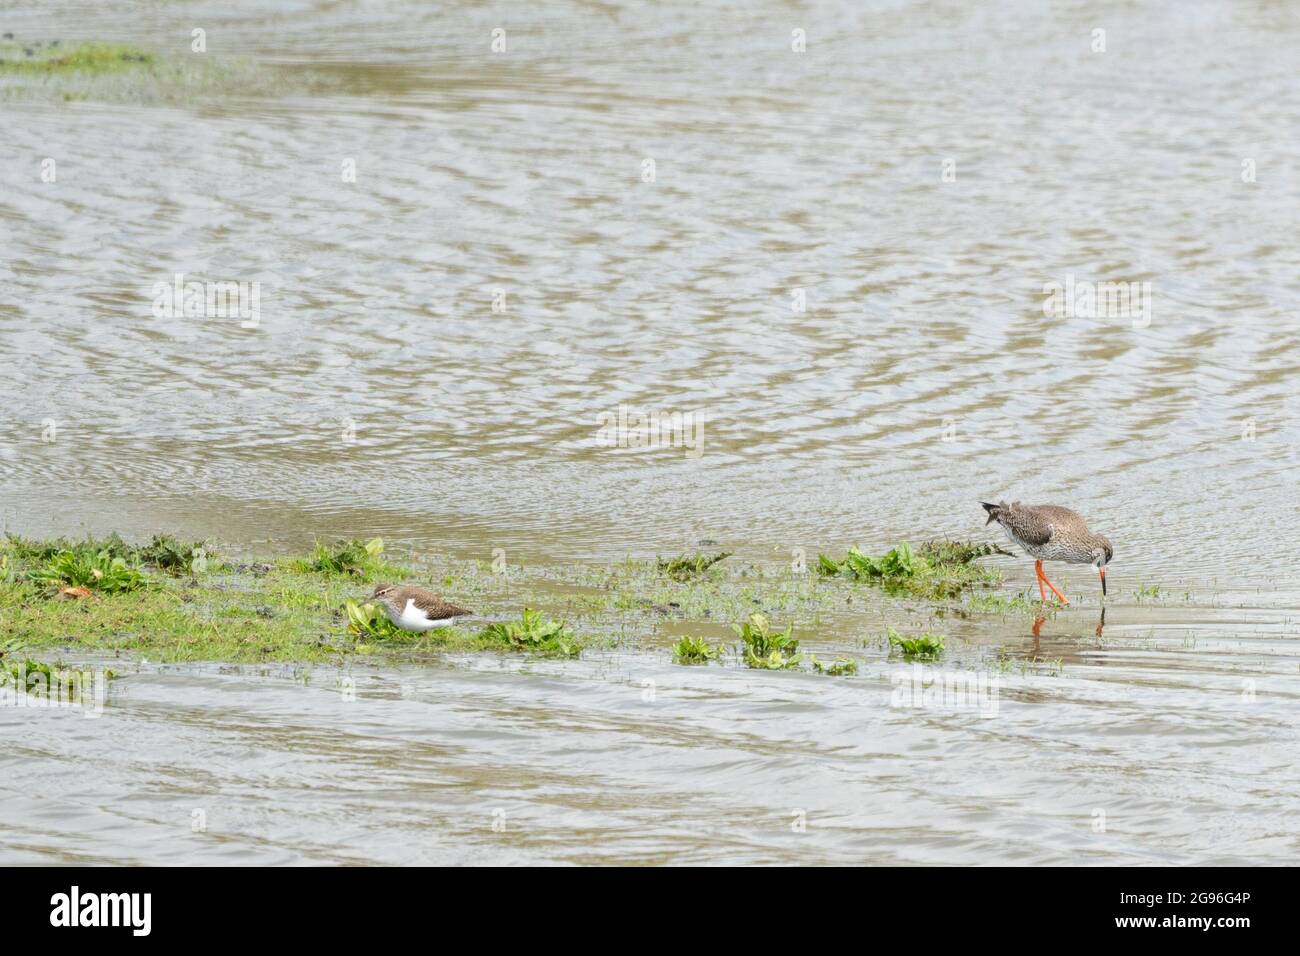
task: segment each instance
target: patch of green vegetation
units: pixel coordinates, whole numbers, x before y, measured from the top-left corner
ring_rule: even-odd
[[[855,546],[851,547],[845,559],[838,561],[819,553],[818,564],[819,573],[829,576],[835,575],[852,577],[859,580],[870,580],[888,578],[908,578],[918,575],[921,565],[914,555],[910,544],[905,542],[881,557],[868,556]]]
[[[829,676],[849,676],[856,675],[858,671],[858,662],[850,658],[837,658],[830,664],[824,665],[812,654],[811,664],[815,672],[825,674]]]
[[[214,555],[210,553],[206,543],[201,541],[185,543],[168,534],[156,534],[149,543],[135,550],[136,555],[141,562],[152,566],[170,574],[193,574],[207,572],[216,562]]]
[[[722,653],[721,646],[711,644],[703,638],[684,636],[673,647],[674,662],[681,664],[703,664],[720,658]]]
[[[328,661],[351,649],[343,629],[318,609],[306,610],[275,609],[267,615],[258,612],[276,603],[268,591],[256,589],[249,581],[247,589],[226,585],[226,590],[187,587],[168,580],[146,589],[97,595],[94,600],[52,601],[26,582],[0,586],[0,616],[8,633],[23,639],[31,649],[74,647],[80,652],[100,654],[127,651],[143,653],[154,659],[170,661],[218,660],[231,662],[268,661]]]
[[[372,603],[360,604],[350,599],[345,606],[349,633],[358,638],[382,639],[402,636],[404,632],[394,624],[383,609],[379,605]]]
[[[927,633],[911,638],[903,636],[890,627],[887,633],[888,641],[891,647],[897,647],[901,652],[904,659],[909,661],[936,660],[944,651],[945,636]]]
[[[88,536],[83,539],[60,538],[37,540],[9,534],[0,545],[6,553],[5,558],[12,556],[16,561],[32,564],[46,563],[57,556],[69,552],[83,556],[107,555],[112,558],[122,558],[129,566],[148,565],[169,573],[200,573],[219,564],[205,542],[181,543],[172,535],[156,534],[147,545],[133,545],[114,533],[102,538]]]
[[[145,587],[149,581],[138,569],[129,566],[125,558],[112,555],[107,549],[96,552],[85,550],[64,550],[53,555],[42,564],[29,571],[27,577],[32,583],[45,588],[80,588],[107,593],[134,591]]]
[[[1058,677],[1062,675],[1064,667],[1064,659],[1059,657],[1049,660],[1040,658],[1036,655],[1028,658],[1009,655],[1005,649],[999,649],[995,662],[996,669],[1005,673],[1015,670],[1021,675],[1040,675],[1044,673],[1048,676]]]
[[[1135,598],[1140,602],[1144,600],[1156,600],[1160,598],[1161,594],[1161,589],[1159,585],[1155,584],[1142,584],[1134,592]]]
[[[18,561],[29,563],[44,562],[64,551],[99,553],[106,552],[115,557],[121,557],[131,562],[138,562],[138,548],[127,543],[118,534],[114,533],[102,538],[88,537],[79,540],[63,537],[40,540],[11,534],[7,534],[3,543],[4,549]]]
[[[38,41],[28,43],[0,41],[0,72],[17,73],[57,74],[68,73],[101,74],[151,67],[155,61],[154,55],[130,45],[93,42],[63,42],[56,40],[49,43]]]
[[[778,670],[796,668],[802,660],[797,653],[799,640],[792,638],[793,624],[780,632],[773,632],[767,616],[760,612],[755,612],[742,624],[732,625],[744,647],[743,656],[746,664],[752,668]]]
[[[402,569],[384,563],[380,558],[384,548],[382,539],[377,537],[364,543],[357,539],[342,540],[330,545],[316,540],[311,554],[306,559],[296,559],[290,562],[290,568],[302,572],[329,575],[348,575],[366,580],[370,580],[392,572],[394,577],[400,575]]]
[[[903,542],[880,557],[868,555],[856,547],[850,549],[844,560],[837,561],[825,555],[819,555],[817,568],[820,575],[845,577],[878,585],[891,592],[926,598],[943,598],[955,596],[974,584],[988,586],[1000,582],[1001,576],[998,570],[974,564],[976,558],[1003,552],[994,546],[960,542],[929,542],[914,550],[909,542]]]
[[[712,556],[700,554],[688,555],[684,554],[672,559],[657,559],[656,565],[659,570],[675,580],[684,581],[702,574],[714,565],[730,556],[731,552],[722,552]]]
[[[111,101],[136,103],[185,103],[218,97],[308,95],[346,89],[348,78],[321,64],[263,66],[247,58],[216,54],[167,56],[128,44],[19,37],[16,41],[0,41],[0,100]]]
[[[803,618],[812,617],[835,596],[837,589],[831,582],[805,573],[794,573],[785,562],[775,569],[759,565],[725,564],[712,569],[707,574],[677,580],[660,571],[656,561],[628,560],[606,565],[574,565],[538,570],[554,587],[591,589],[607,596],[606,609],[623,620],[651,611],[683,619],[721,621],[742,619],[757,608]]]
[[[564,623],[549,619],[536,610],[525,607],[519,621],[489,624],[480,634],[484,640],[503,644],[517,650],[525,650],[550,656],[576,657],[580,653],[582,646],[570,628]]]
[[[579,638],[571,627],[528,610],[520,621],[472,632],[450,627],[422,633],[400,631],[359,592],[363,578],[381,575],[399,581],[407,572],[380,562],[381,543],[319,546],[309,556],[266,564],[216,565],[201,577],[159,575],[147,578],[132,563],[143,552],[174,567],[188,557],[193,571],[198,549],[167,539],[137,549],[116,537],[85,542],[38,542],[12,538],[0,539],[0,617],[6,632],[34,650],[74,648],[80,653],[138,652],[161,661],[191,661],[336,663],[354,653],[386,652],[405,656],[448,651],[489,652],[510,649],[569,657],[601,638]],[[498,600],[516,601],[519,584],[485,572],[477,573],[472,561],[441,577],[460,596],[500,589]],[[86,587],[79,600],[51,600],[51,585]],[[538,589],[543,600],[564,598]],[[135,575],[149,586],[131,588]]]
[[[93,681],[93,676],[83,671],[68,668],[59,663],[53,665],[26,657],[23,661],[0,660],[0,686],[13,685],[26,693],[71,702],[80,699],[87,690],[86,684],[88,679]],[[113,679],[118,675],[110,669],[102,669],[101,673],[104,679]]]
[[[967,599],[967,607],[974,612],[984,613],[1033,612],[1038,609],[1038,605],[1030,601],[1024,592],[1013,597],[995,593],[984,593],[970,595]]]
[[[204,573],[197,573],[200,545],[161,535],[142,547],[112,536],[81,541],[0,538],[0,618],[7,634],[23,639],[37,658],[43,649],[75,649],[78,654],[140,653],[155,661],[339,663],[360,652],[409,661],[437,653],[522,651],[563,656],[606,644],[660,650],[656,635],[666,619],[710,625],[737,620],[746,665],[763,669],[814,668],[793,637],[794,628],[819,628],[825,614],[837,628],[846,610],[880,601],[879,595],[822,576],[796,572],[789,564],[769,565],[732,561],[676,581],[653,560],[631,560],[605,565],[583,564],[520,566],[499,574],[480,561],[413,556],[411,569],[387,566],[381,541],[319,542],[309,555],[287,556],[271,562],[213,562]],[[449,600],[491,615],[494,608],[529,608],[520,619],[483,629],[449,627],[418,633],[397,630],[368,595],[378,580],[433,582]],[[92,588],[78,600],[55,600],[50,585],[30,578],[66,550],[100,562],[105,551],[149,584],[129,591]],[[75,574],[54,568],[57,582],[86,579],[84,567]],[[783,632],[774,632],[768,618],[789,623]],[[699,652],[718,650],[701,639]]]

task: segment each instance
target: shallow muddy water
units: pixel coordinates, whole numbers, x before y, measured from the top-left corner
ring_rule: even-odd
[[[708,538],[754,562],[941,535],[990,539],[978,500],[1054,501],[1077,508],[1116,545],[1104,639],[1096,638],[1095,576],[1083,568],[1052,576],[1085,602],[1031,634],[1032,617],[1014,614],[955,654],[967,672],[987,672],[996,649],[1059,666],[1001,669],[998,713],[889,706],[896,663],[869,659],[856,679],[671,666],[665,646],[594,652],[565,664],[469,657],[352,674],[357,700],[345,701],[337,673],[131,665],[99,718],[2,707],[0,859],[156,862],[1288,862],[1296,856],[1300,588],[1296,584],[1300,252],[1296,245],[1300,9],[1265,1],[1129,4],[587,4],[235,3],[6,5],[0,33],[132,42],[179,61],[202,55],[229,68],[183,96],[119,80],[70,101],[0,79],[0,523],[25,534],[176,531],[267,554],[336,534],[370,535],[461,558],[545,564],[678,552]],[[175,277],[259,284],[260,319],[155,316],[153,287]],[[1144,315],[1044,315],[1044,287],[1103,281],[1151,283]],[[607,440],[621,409],[686,416],[681,442],[647,450]],[[878,620],[871,602],[857,616],[809,631],[820,652],[854,651]],[[1011,593],[1032,583],[1029,561],[1003,559]],[[189,52],[193,27],[207,29],[207,54]]]
[[[1295,858],[1297,655],[1278,615],[1203,611],[1166,616],[1119,612],[1143,622],[1114,628],[1106,646],[1095,645],[1090,621],[1058,620],[1041,650],[1064,659],[1060,672],[1001,673],[987,707],[890,705],[906,665],[880,663],[848,679],[669,664],[666,652],[591,654],[572,664],[470,656],[423,667],[311,671],[308,681],[286,669],[146,668],[115,681],[103,714],[0,708],[4,806],[0,838],[8,862],[407,863],[599,862],[1151,864],[1289,862]]]

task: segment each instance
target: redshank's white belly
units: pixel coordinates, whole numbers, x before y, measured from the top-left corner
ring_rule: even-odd
[[[999,521],[999,524],[1013,543],[1017,545],[1030,556],[1040,560],[1056,560],[1074,563],[1087,563],[1089,559],[1085,556],[1081,558],[1078,553],[1063,543],[1055,540],[1055,535],[1045,543],[1040,545],[1031,544],[1019,538],[1008,528]]]

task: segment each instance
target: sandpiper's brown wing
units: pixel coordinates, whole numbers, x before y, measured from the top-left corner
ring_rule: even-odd
[[[468,615],[472,612],[449,603],[423,589],[409,586],[397,589],[394,596],[399,607],[405,607],[408,600],[413,601],[416,608],[424,612],[427,620],[442,620],[454,617]]]

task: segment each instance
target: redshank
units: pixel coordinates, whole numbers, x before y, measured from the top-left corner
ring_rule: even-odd
[[[1090,532],[1084,519],[1072,510],[1057,505],[1024,505],[1018,502],[982,503],[988,514],[987,524],[997,521],[1011,540],[1036,560],[1035,569],[1042,600],[1046,600],[1045,584],[1066,606],[1070,602],[1044,574],[1042,560],[1057,560],[1077,564],[1092,564],[1099,573],[1104,600],[1106,593],[1106,567],[1114,552],[1107,537]]]
[[[397,627],[404,630],[421,632],[452,624],[455,618],[471,614],[472,612],[446,602],[426,590],[410,585],[397,586],[381,584],[376,587],[372,597],[381,602],[388,617]]]

